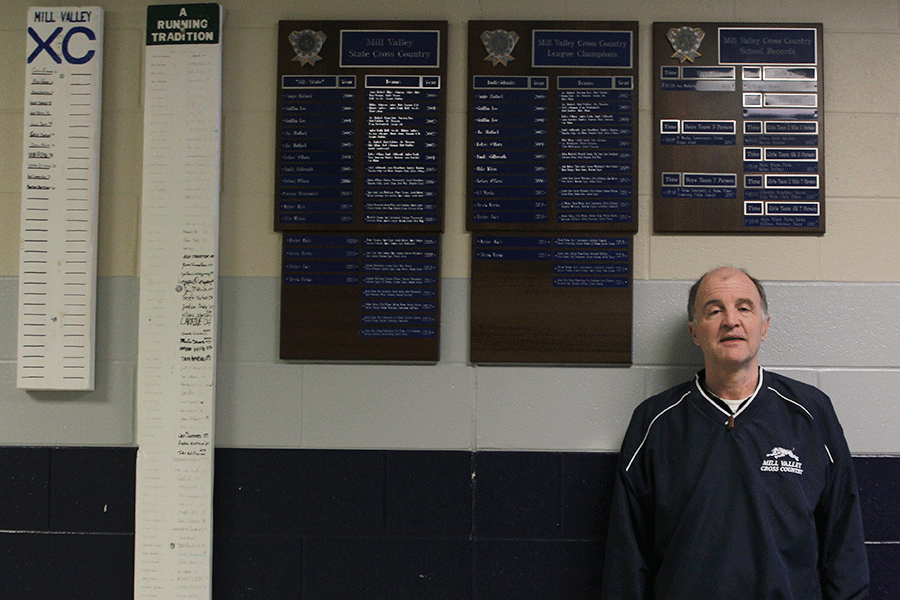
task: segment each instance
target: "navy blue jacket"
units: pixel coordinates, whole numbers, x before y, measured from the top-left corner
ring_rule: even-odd
[[[754,395],[734,412],[702,389],[703,371],[692,381],[645,400],[635,411],[621,448],[603,575],[603,600],[859,600],[868,596],[869,577],[856,482],[850,453],[829,397],[812,386],[760,369],[760,383]]]

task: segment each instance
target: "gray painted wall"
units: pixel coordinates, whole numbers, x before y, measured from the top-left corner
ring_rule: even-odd
[[[692,376],[703,360],[686,333],[685,306],[689,281],[635,280],[633,363],[632,367],[508,366],[473,366],[468,363],[468,278],[449,278],[442,281],[441,361],[434,365],[293,364],[278,360],[279,279],[267,277],[223,277],[220,288],[221,318],[216,431],[217,446],[307,448],[617,450],[633,407],[645,397]],[[821,387],[832,397],[854,453],[900,453],[900,411],[897,406],[900,387],[900,283],[766,282],[773,324],[760,356],[764,366]],[[98,292],[97,389],[90,393],[27,392],[15,388],[15,318],[0,320],[0,445],[133,445],[135,437],[134,401],[137,352],[138,280],[132,277],[100,277]],[[15,315],[17,278],[0,278],[0,315]]]

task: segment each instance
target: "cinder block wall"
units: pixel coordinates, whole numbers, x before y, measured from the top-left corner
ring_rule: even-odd
[[[900,45],[900,4],[894,0],[804,0],[778,3],[746,0],[649,3],[489,0],[432,4],[407,0],[296,5],[270,0],[227,0],[225,7],[223,161],[221,212],[221,341],[216,432],[222,471],[236,477],[263,452],[287,469],[305,460],[311,479],[345,451],[384,474],[376,513],[363,506],[365,479],[327,480],[317,489],[345,494],[345,509],[375,518],[354,537],[305,520],[288,500],[265,509],[279,522],[296,523],[292,539],[232,529],[225,517],[217,518],[217,562],[242,559],[228,549],[236,530],[258,541],[242,580],[216,579],[216,596],[251,585],[280,550],[297,559],[285,573],[272,566],[279,593],[299,587],[310,598],[349,571],[326,572],[325,555],[334,569],[360,567],[353,559],[385,537],[408,540],[367,567],[372,574],[345,585],[382,590],[413,580],[416,562],[403,571],[398,556],[425,556],[410,539],[442,539],[442,550],[426,556],[452,556],[471,577],[461,584],[449,572],[420,571],[442,586],[404,590],[444,590],[446,597],[496,597],[491,581],[509,589],[570,591],[595,589],[596,579],[584,580],[599,557],[603,529],[583,527],[583,521],[602,522],[602,504],[566,509],[565,498],[602,498],[596,481],[618,447],[631,409],[644,397],[692,374],[701,360],[684,331],[684,297],[691,280],[709,268],[727,263],[747,267],[769,285],[773,325],[761,358],[764,365],[820,386],[833,397],[852,449],[866,473],[866,514],[874,574],[884,582],[898,580],[897,491],[900,417],[895,393],[900,383],[900,270],[895,241],[900,215],[900,86],[893,49]],[[640,24],[640,224],[635,239],[634,364],[630,367],[477,367],[467,363],[469,240],[465,230],[465,34],[468,19],[639,20]],[[442,245],[441,360],[437,365],[385,366],[283,363],[277,359],[280,236],[272,231],[277,20],[304,19],[446,19],[449,23],[446,214]],[[824,50],[827,234],[821,237],[771,236],[656,236],[651,231],[652,134],[650,52],[652,22],[680,19],[703,21],[823,22]],[[9,0],[0,9],[0,111],[0,247],[0,445],[10,450],[2,464],[32,482],[46,478],[52,453],[70,448],[87,465],[107,451],[134,451],[142,129],[143,34],[147,3],[107,1],[101,168],[97,367],[97,389],[91,393],[34,393],[15,389],[17,281],[27,1]],[[54,531],[56,520],[35,521],[15,502],[7,506],[0,547],[9,558],[3,578],[29,589],[47,590],[48,573],[70,573],[57,581],[90,581],[107,566],[72,570],[61,562],[73,555],[92,556],[100,534],[130,537],[99,522],[82,520],[79,531]],[[414,497],[434,482],[472,502],[467,524],[448,532],[427,518],[422,505],[401,502],[405,490]],[[573,568],[541,587],[535,565]],[[82,489],[75,495],[91,507],[112,492],[103,487]],[[229,487],[217,487],[217,515],[241,499]],[[390,475],[412,460],[421,478],[405,482]],[[522,540],[579,541],[581,551],[566,545],[531,547]],[[99,458],[99,471],[112,479],[120,463]],[[554,499],[555,522],[541,521],[547,494]],[[54,514],[51,483],[35,492]],[[482,481],[492,496],[470,486],[480,464]],[[319,554],[325,538],[345,541]],[[35,463],[18,456],[27,449],[41,457]],[[895,582],[878,597],[897,597]],[[539,520],[509,520],[523,511]],[[582,480],[567,478],[580,463]]]

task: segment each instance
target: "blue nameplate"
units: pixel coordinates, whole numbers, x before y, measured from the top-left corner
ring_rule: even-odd
[[[288,247],[284,252],[285,259],[328,259],[359,258],[359,251],[355,248],[325,247],[302,247],[294,248]]]
[[[359,285],[359,276],[355,275],[331,274],[286,274],[283,279],[285,284],[294,285],[321,285],[325,286],[342,285]]]
[[[285,238],[285,244],[289,246],[340,246],[356,248],[359,243],[360,238],[356,236],[339,236],[317,235],[313,236],[301,235],[287,235]]]
[[[344,87],[355,87],[355,77],[351,85],[350,80],[344,80],[336,76],[303,76],[285,75],[282,79],[282,88],[286,90],[300,89],[319,90],[337,90]]]
[[[355,272],[359,270],[359,265],[355,262],[342,262],[323,260],[324,261],[304,262],[284,262],[284,272],[337,273]]]
[[[428,273],[437,271],[437,265],[433,263],[407,263],[393,262],[391,263],[376,263],[378,264],[363,263],[362,266],[363,271],[368,272],[395,273]]]
[[[533,66],[538,67],[563,68],[617,68],[632,69],[633,40],[631,31],[533,30]]]
[[[561,198],[565,197],[570,198],[574,197],[581,198],[590,198],[594,197],[611,198],[626,198],[631,197],[633,191],[630,187],[624,188],[606,188],[602,187],[590,188],[571,188],[561,187],[558,193]]]
[[[478,260],[497,260],[520,261],[543,261],[552,259],[549,249],[525,249],[519,248],[515,249],[505,248],[480,249],[475,250],[475,258]]]
[[[365,275],[362,280],[363,285],[390,285],[413,286],[435,286],[437,282],[436,277],[431,276],[409,275]]]
[[[304,211],[305,212],[333,212],[337,211],[345,213],[352,213],[353,209],[353,203],[351,202],[328,200],[314,201],[302,201],[283,201],[278,204],[281,211],[287,213]]]
[[[595,211],[600,210],[604,211],[617,210],[631,210],[632,206],[632,202],[630,199],[626,200],[616,200],[602,199],[598,200],[590,199],[579,199],[575,200],[560,200],[557,208],[561,211],[583,211],[588,210]]]
[[[547,186],[548,182],[547,178],[537,177],[533,175],[503,175],[493,174],[489,176],[480,176],[476,173],[473,182],[474,186],[523,186],[540,185]]]
[[[365,327],[360,329],[359,336],[366,338],[424,338],[435,337],[436,333],[434,328],[429,329],[415,328],[377,328]]]
[[[345,110],[353,111],[356,98],[356,91],[347,91],[340,89],[284,89],[282,92],[282,100],[284,103],[307,102],[319,102],[336,103],[342,101],[346,101]]]
[[[549,219],[548,215],[544,212],[520,212],[512,211],[510,212],[475,212],[472,217],[474,222],[479,223],[494,223],[498,224],[517,223],[546,223]]]
[[[558,287],[589,287],[620,288],[629,288],[629,278],[595,277],[553,277],[553,286]]]
[[[580,263],[574,264],[554,264],[553,269],[553,273],[559,275],[573,274],[588,275],[628,275],[630,267],[626,264],[622,265],[616,264]]]
[[[479,248],[486,247],[530,247],[535,246],[546,247],[552,245],[552,241],[551,237],[539,236],[478,236],[475,239],[475,246]]]
[[[819,189],[814,189],[781,188],[783,189],[745,189],[745,198],[749,200],[790,201],[820,201]]]
[[[719,63],[724,64],[775,64],[812,65],[817,63],[817,31],[812,28],[738,28],[720,27],[719,32]]]
[[[616,251],[594,250],[560,250],[554,252],[554,259],[562,261],[607,261],[616,262],[628,260],[628,252]]]
[[[352,198],[352,189],[346,189],[342,187],[340,188],[330,188],[308,189],[304,188],[288,189],[282,189],[279,194],[280,198],[289,200],[310,199],[329,199],[336,200]]]
[[[557,215],[557,223],[628,223],[632,222],[632,216],[631,212],[614,213],[604,212],[591,213],[579,212],[561,212]]]
[[[399,67],[438,68],[440,64],[440,31],[406,31],[342,30],[340,44],[340,67]]]
[[[473,79],[473,89],[478,90],[547,90],[549,85],[549,78],[541,76],[534,77],[530,76],[475,76]]]
[[[744,220],[747,227],[797,228],[818,228],[820,225],[820,217],[790,216],[746,216]]]
[[[388,288],[366,287],[361,290],[361,296],[366,299],[385,298],[436,298],[438,292],[434,289],[428,288]]]
[[[483,188],[476,188],[473,192],[473,196],[480,198],[499,198],[503,199],[536,198],[544,198],[548,196],[548,186],[529,186],[531,187]]]
[[[547,102],[549,98],[547,91],[535,91],[508,89],[506,90],[478,91],[473,92],[473,99],[477,102],[501,102],[520,103],[525,102],[532,103]]]
[[[433,315],[382,314],[363,314],[360,322],[366,325],[434,325],[437,318]],[[401,307],[393,308],[393,303],[386,303],[387,307],[379,305],[364,305],[362,310],[401,310]]]

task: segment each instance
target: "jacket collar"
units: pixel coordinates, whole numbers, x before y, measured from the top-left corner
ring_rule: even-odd
[[[733,414],[729,406],[705,388],[705,369],[701,370],[695,375],[694,384],[694,388],[700,397],[699,404],[703,407],[705,412],[717,420],[721,420],[718,414],[723,415],[726,419],[730,417],[735,419],[749,409],[757,398],[763,386],[765,375],[763,368],[760,365],[757,385],[753,392],[738,408]]]

